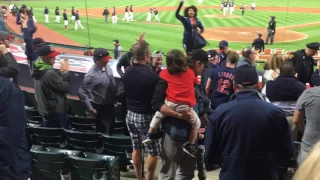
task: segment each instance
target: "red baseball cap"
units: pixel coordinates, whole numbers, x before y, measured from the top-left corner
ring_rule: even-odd
[[[94,58],[94,60],[100,60],[98,61],[102,60],[102,61],[107,63],[107,61],[108,63],[111,58],[112,60],[112,58],[109,54],[109,53],[106,49],[102,48],[98,48],[96,49],[95,49],[93,54]]]
[[[60,54],[60,52],[54,50],[54,49],[47,45],[45,45],[41,47],[40,48],[38,51],[38,55],[41,56],[46,56],[51,58],[55,58],[56,56]]]

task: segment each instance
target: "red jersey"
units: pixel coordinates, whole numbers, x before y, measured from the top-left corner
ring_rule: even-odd
[[[186,104],[192,107],[196,104],[195,92],[194,87],[196,80],[195,74],[192,70],[188,68],[187,71],[181,74],[172,74],[174,75],[169,74],[168,70],[166,69],[162,70],[160,73],[160,77],[166,81],[168,85],[167,91],[166,92],[167,96],[166,98],[168,101],[180,104]]]

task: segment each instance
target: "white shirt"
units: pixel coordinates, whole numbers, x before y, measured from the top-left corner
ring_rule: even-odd
[[[252,7],[255,7],[257,5],[254,3],[252,3]]]
[[[265,83],[268,81],[272,81],[274,80],[273,76],[272,76],[274,72],[278,74],[279,76],[280,71],[281,70],[277,69],[275,71],[271,69],[270,70],[266,70],[264,73],[264,76],[263,76]],[[266,84],[265,84],[262,90],[262,94],[265,95],[266,95]]]

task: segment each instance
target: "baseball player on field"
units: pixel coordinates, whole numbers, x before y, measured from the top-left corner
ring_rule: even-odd
[[[153,10],[153,8],[150,8],[148,12],[147,18],[146,21],[149,22],[151,21],[152,14]]]
[[[64,29],[67,30],[68,21],[67,12],[66,14],[66,9],[64,9],[63,15],[64,25]]]
[[[223,5],[223,16],[226,16],[228,9],[228,2],[224,2]]]
[[[232,15],[233,12],[235,8],[235,4],[233,0],[232,2],[229,2],[230,15]]]
[[[126,6],[125,11],[124,18],[121,20],[127,20],[128,23],[129,21],[129,15],[128,6]]]
[[[160,23],[159,17],[159,13],[157,9],[155,7],[154,9],[155,19],[158,20],[156,21]]]
[[[75,16],[75,30],[79,29],[78,28],[79,25],[81,29],[85,29],[84,28],[81,23],[79,16],[79,13],[77,9]]]
[[[73,21],[75,21],[75,12],[74,7],[72,7],[71,14],[72,15],[71,18],[70,23]]]
[[[47,7],[48,6],[45,6],[44,13],[45,19],[45,23],[49,23],[49,11]]]
[[[55,14],[56,18],[55,23],[59,23],[60,25],[60,16],[59,7],[56,7],[55,12]]]
[[[133,8],[131,4],[130,6],[129,13],[130,21],[134,21],[133,18],[134,17]]]
[[[113,7],[112,12],[112,24],[116,24],[118,20],[118,16],[117,18],[115,7]]]

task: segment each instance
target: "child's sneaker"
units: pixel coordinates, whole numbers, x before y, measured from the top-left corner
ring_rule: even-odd
[[[194,144],[190,144],[188,143],[183,149],[183,151],[192,157],[195,158],[197,154],[197,149],[195,145]]]
[[[151,136],[152,135],[148,133],[146,135],[146,139],[143,141],[141,142],[145,144],[150,144],[152,141]]]

